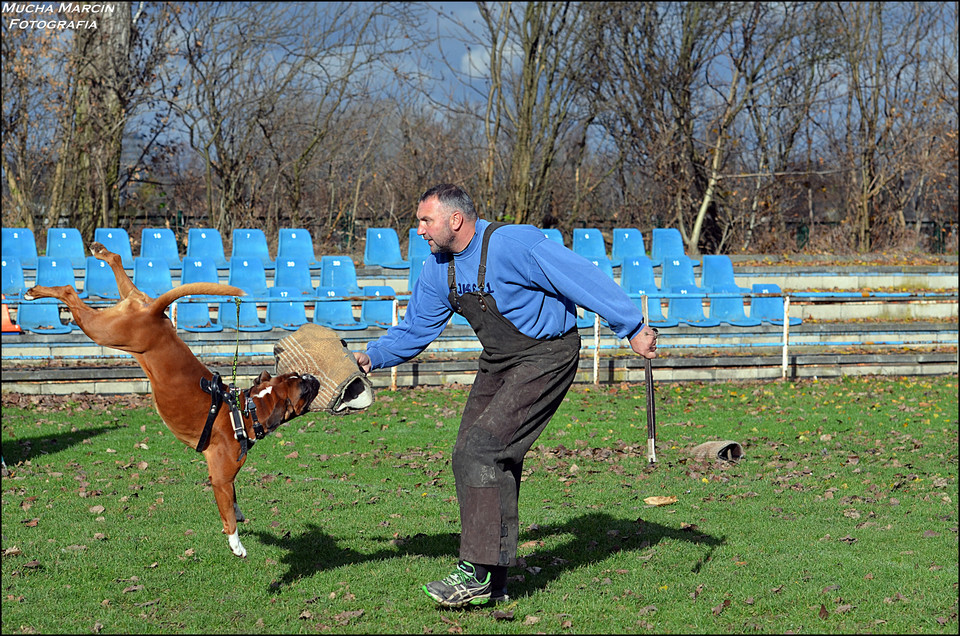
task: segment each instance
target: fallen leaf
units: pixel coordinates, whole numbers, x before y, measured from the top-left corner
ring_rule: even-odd
[[[514,612],[510,611],[494,610],[490,615],[496,620],[513,620],[514,616]]]
[[[848,612],[852,610],[853,606],[850,604],[844,604],[839,606],[838,606],[834,613],[836,613],[840,614]]]
[[[824,604],[821,604],[818,614],[819,616],[822,620],[826,620],[828,618],[829,614],[829,613],[826,609]]]
[[[11,548],[4,549],[3,553],[3,557],[12,556],[17,556],[22,555],[22,551],[16,546],[9,547]]]
[[[703,584],[699,584],[694,591],[689,594],[690,598],[694,599],[695,600],[700,594],[703,590],[704,589],[704,585]]]
[[[123,589],[122,593],[126,593],[142,591],[145,587],[142,585],[134,585]]]
[[[96,514],[99,514],[105,511],[105,510],[104,506],[100,505],[96,505],[89,508],[89,512]]]
[[[719,616],[723,610],[730,606],[731,603],[729,599],[726,599],[719,605],[712,608],[712,612],[715,616]]]
[[[525,625],[532,625],[540,621],[541,619],[540,617],[532,615],[529,615],[525,617],[524,622]]]
[[[662,506],[672,504],[677,502],[678,498],[675,496],[652,496],[644,499],[643,501],[649,505],[658,506]]]

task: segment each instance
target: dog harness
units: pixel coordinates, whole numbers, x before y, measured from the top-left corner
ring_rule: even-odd
[[[239,398],[244,401],[244,408],[241,416],[237,396],[222,382],[220,374],[215,371],[211,380],[202,377],[200,381],[201,389],[211,395],[211,404],[201,436],[196,448],[197,452],[203,452],[208,446],[213,424],[225,400],[228,404],[235,437],[240,444],[241,449],[237,462],[241,461],[256,441],[265,437],[267,433],[257,418],[256,408],[250,393],[252,389],[240,392]],[[246,432],[243,422],[243,417],[251,417],[256,439],[250,439]]]

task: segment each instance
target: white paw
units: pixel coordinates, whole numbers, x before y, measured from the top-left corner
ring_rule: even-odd
[[[246,550],[239,539],[238,531],[233,533],[228,535],[228,543],[233,553],[239,557],[244,558],[247,556]]]

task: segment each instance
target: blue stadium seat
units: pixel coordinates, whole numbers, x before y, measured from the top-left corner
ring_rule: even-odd
[[[230,260],[229,267],[228,284],[241,288],[249,295],[256,295],[263,296],[267,294],[267,282],[264,268],[261,259],[254,257],[249,258],[241,257],[235,257]]]
[[[369,266],[378,266],[390,269],[408,269],[411,261],[402,259],[398,236],[395,230],[391,228],[367,228],[366,233],[366,240],[364,254],[364,265]]]
[[[681,294],[681,297],[669,297],[668,302],[667,318],[678,320],[692,326],[701,327],[713,327],[721,325],[720,320],[706,317],[703,308],[703,301],[704,295],[700,289],[691,285],[681,285],[670,288],[670,294]]]
[[[684,255],[674,256],[662,262],[661,279],[660,289],[666,291],[676,287],[684,286],[689,287],[694,287],[699,294],[703,291],[696,286],[693,268],[693,261]]]
[[[76,228],[51,228],[47,233],[45,255],[59,259],[68,259],[74,269],[84,269],[86,261],[86,253],[80,233]]]
[[[648,293],[655,293],[659,290],[656,285],[652,262],[647,256],[638,256],[625,259],[621,266],[621,276],[620,285],[628,294],[636,293],[642,289],[648,290]]]
[[[624,260],[637,257],[646,257],[646,251],[642,233],[637,228],[613,228],[611,259],[613,266],[621,266]]]
[[[721,286],[730,287],[736,287],[743,292],[749,292],[752,290],[748,287],[741,287],[736,284],[732,262],[728,255],[705,255],[702,257],[701,276],[701,288],[708,291]]]
[[[11,256],[19,259],[22,269],[35,269],[37,262],[37,246],[33,232],[28,228],[16,228],[2,227],[2,240],[0,240],[0,250],[3,256]]]
[[[123,228],[95,228],[94,240],[102,244],[108,250],[120,256],[124,269],[130,269],[134,266],[131,245],[128,233]]]
[[[598,229],[594,228],[575,228],[573,231],[573,240],[572,247],[573,251],[590,260],[597,260],[601,259],[609,260],[606,252],[604,238]]]
[[[661,266],[664,260],[680,256],[685,256],[685,251],[681,234],[676,228],[654,228],[651,234],[651,242],[650,257],[655,266]],[[692,265],[696,265],[700,262],[692,259]]]
[[[47,298],[37,299],[37,300],[21,302],[18,307],[16,322],[22,329],[40,334],[64,334],[69,333],[73,330],[72,326],[61,321],[60,316],[60,304],[57,299]]]
[[[134,286],[149,296],[156,298],[173,288],[172,275],[166,259],[159,257],[141,257],[134,258],[133,275],[132,279]]]
[[[595,312],[588,310],[584,307],[583,316],[577,318],[577,328],[590,328],[594,326],[595,318]],[[614,278],[611,262],[605,257],[596,257],[590,260],[593,264],[599,268],[612,279]],[[602,319],[600,324],[607,325],[606,321]]]
[[[470,323],[463,314],[455,312],[452,315],[450,324],[457,326],[465,326],[469,327]]]
[[[648,296],[648,308],[649,316],[648,320],[651,327],[664,328],[675,327],[679,325],[679,320],[675,319],[669,319],[664,316],[662,310],[662,296],[655,292],[650,292],[645,288],[641,287],[635,292],[628,294],[636,306],[642,310],[642,302],[644,294]],[[656,289],[655,285],[652,289]]]
[[[221,234],[214,228],[190,228],[188,232],[188,240],[185,258],[198,258],[212,261],[215,267],[219,269],[225,269],[229,266],[225,256]]]
[[[290,258],[278,258],[274,275],[274,285],[280,287],[291,287],[299,289],[304,295],[313,296],[315,292],[313,285],[309,264],[307,259],[302,257],[294,257]]]
[[[412,266],[415,259],[421,259],[425,258],[431,254],[429,243],[417,233],[417,228],[413,227],[408,230],[408,236],[407,259]]]
[[[377,298],[383,296],[394,296],[395,292],[391,286],[364,286],[362,290],[362,295],[369,298],[362,301],[360,319],[368,325],[385,329],[393,325],[393,300],[378,300]]]
[[[181,261],[176,238],[172,230],[165,228],[144,228],[141,233],[140,257],[159,258],[165,259],[170,270],[181,270]]]
[[[359,295],[361,291],[358,286],[355,267],[354,263],[349,256],[343,255],[326,255],[321,257],[321,266],[320,285],[325,287],[329,286],[340,287],[346,287],[352,295]]]
[[[408,291],[412,292],[414,286],[427,258],[431,257],[427,255],[413,258],[411,262],[410,270],[408,276]]]
[[[353,312],[353,301],[339,299],[352,295],[347,288],[330,286],[324,287],[317,287],[317,297],[324,300],[317,300],[314,311],[313,322],[320,325],[336,330],[359,330],[366,329],[368,325],[364,321],[355,319]]]
[[[562,234],[560,230],[556,228],[549,228],[541,230],[547,238],[555,241],[561,244],[561,245],[565,245],[564,239]]]
[[[37,264],[35,284],[50,287],[70,285],[79,291],[77,287],[74,269],[69,259],[43,256],[38,258]],[[86,294],[78,294],[83,298]]]
[[[319,262],[316,258],[311,234],[308,230],[301,228],[287,228],[279,230],[278,239],[277,260],[282,259],[305,259],[311,268],[315,268],[320,266]]]
[[[26,289],[23,269],[18,258],[14,256],[2,256],[2,294],[12,298],[20,298],[22,294]]]
[[[111,267],[104,261],[100,260],[93,256],[88,256],[85,262],[85,268],[83,290],[80,296],[86,298],[119,299],[120,296],[115,276]]]
[[[751,308],[750,317],[770,324],[782,326],[784,322],[784,299],[780,297],[752,297],[751,302]],[[783,293],[778,285],[770,283],[754,283],[752,287],[753,294],[778,294]],[[801,325],[802,319],[798,317],[790,317],[789,326]]]
[[[195,295],[186,297],[177,302],[176,323],[179,328],[192,332],[220,332],[224,327],[210,316],[210,302],[218,302],[224,297],[213,296]],[[216,265],[214,260],[197,257],[189,257],[184,259],[182,265],[181,284],[200,282],[219,282],[219,277]],[[194,300],[202,302],[188,302]]]
[[[218,321],[224,329],[246,332],[262,332],[272,330],[273,326],[269,323],[260,320],[256,301],[241,297],[232,297],[228,300],[223,301],[218,304]],[[238,308],[237,299],[241,300]]]
[[[249,259],[260,259],[264,269],[274,269],[275,261],[270,258],[269,251],[264,232],[259,229],[234,229],[232,233],[232,246],[231,261],[238,258]]]
[[[268,291],[272,301],[267,304],[266,322],[274,326],[293,331],[308,322],[306,317],[305,304],[299,291],[295,288],[271,287]],[[273,301],[274,298],[283,300]]]
[[[736,297],[724,296],[710,296],[710,317],[734,326],[749,327],[761,325],[761,320],[747,316],[744,310],[744,302],[745,298],[743,289],[735,285],[717,285],[707,291],[716,294],[736,294]]]

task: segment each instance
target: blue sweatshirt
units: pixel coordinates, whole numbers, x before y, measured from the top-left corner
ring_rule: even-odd
[[[591,262],[557,242],[546,238],[541,230],[531,225],[506,225],[495,231],[490,240],[487,253],[486,292],[492,294],[499,310],[521,333],[536,339],[557,338],[575,327],[577,304],[604,317],[618,337],[630,339],[642,328],[642,312],[616,282]],[[449,303],[448,268],[450,254],[441,253],[428,256],[413,288],[403,321],[390,329],[380,338],[368,343],[366,352],[374,369],[392,367],[414,358],[441,334],[454,310]],[[456,281],[458,296],[476,290],[483,233],[490,222],[480,219],[477,223],[475,236],[462,252],[455,254]]]

